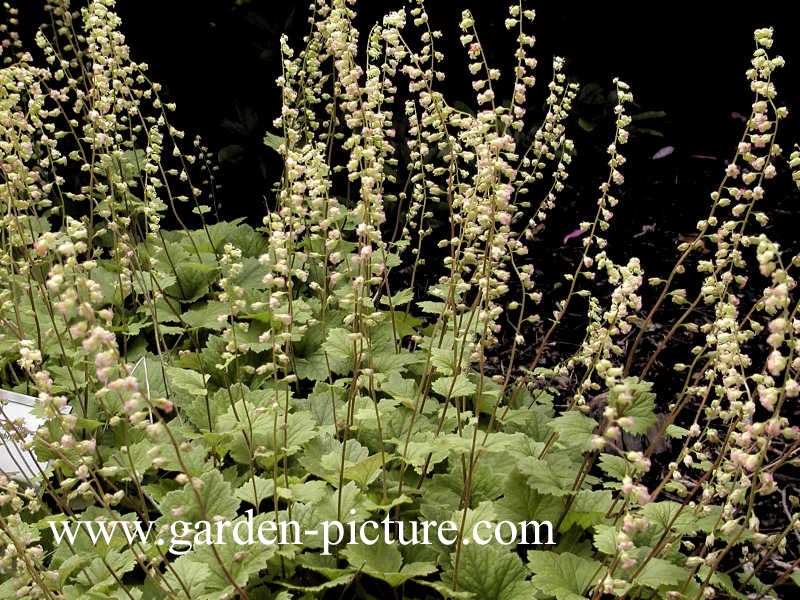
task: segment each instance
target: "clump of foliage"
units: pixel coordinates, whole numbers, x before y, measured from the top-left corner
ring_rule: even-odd
[[[777,104],[772,75],[784,62],[770,55],[772,30],[757,30],[751,71],[752,113],[694,240],[681,246],[672,272],[646,280],[638,259],[615,262],[605,240],[622,184],[632,96],[625,82],[615,81],[614,129],[593,219],[583,224],[583,256],[556,290],[538,287],[536,264],[547,250],[535,239],[564,189],[574,148],[566,125],[577,86],[567,83],[562,59],[554,59],[543,115],[534,127],[525,121],[535,80],[531,10],[512,4],[505,25],[518,42],[508,79],[488,63],[470,12],[461,15],[461,35],[475,97],[471,108],[449,101],[442,54],[421,0],[388,15],[361,41],[350,0],[317,0],[311,7],[311,26],[299,53],[283,39],[282,111],[266,141],[278,151],[285,168],[264,226],[205,221],[211,202],[198,181],[211,173],[183,145],[146,67],[131,60],[110,0],[92,0],[76,11],[64,0],[48,1],[53,26],[38,35],[36,52],[21,47],[10,7],[0,72],[0,284],[0,363],[4,387],[38,396],[44,425],[31,433],[10,422],[8,436],[25,439],[48,468],[36,479],[22,482],[0,473],[0,596],[21,598],[170,599],[373,597],[510,599],[776,597],[776,589],[799,579],[797,498],[774,499],[797,465],[798,429],[787,417],[800,392],[800,320],[794,270],[800,257],[788,257],[760,228],[769,218],[765,187],[783,165],[775,135],[787,111]],[[84,529],[70,542],[54,543],[51,524],[66,520],[139,521],[164,537],[176,520],[240,523],[250,515],[256,523],[298,521],[309,531],[325,521],[455,521],[456,543],[343,545],[328,553],[318,537],[295,544],[238,546],[228,527],[224,544],[195,544],[177,557],[153,537],[92,540]],[[551,521],[555,543],[536,546],[470,539],[478,522],[515,524]],[[677,390],[664,397],[650,382],[658,357],[668,350],[682,352]],[[570,310],[583,314],[584,339],[570,356],[548,356]],[[778,529],[760,525],[774,505],[787,512]],[[182,225],[192,211],[202,224],[194,230]],[[800,182],[800,153],[787,162]],[[551,315],[544,296],[559,295]],[[166,216],[180,227],[161,229]],[[645,281],[655,292],[643,301]]]

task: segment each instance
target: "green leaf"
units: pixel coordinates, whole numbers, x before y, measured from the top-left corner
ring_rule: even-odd
[[[383,539],[379,538],[378,543],[372,545],[362,544],[349,545],[342,553],[351,565],[359,569],[363,567],[371,571],[378,573],[394,573],[400,570],[403,562],[402,556],[396,544],[385,544]]]
[[[281,422],[278,439],[273,442],[271,435],[266,436],[265,444],[267,449],[281,455],[291,456],[298,452],[306,442],[312,439],[318,434],[313,417],[309,411],[299,411],[289,415],[286,420],[286,424]]]
[[[385,322],[386,325],[399,340],[416,333],[417,329],[422,322],[422,320],[405,312],[395,311],[390,322]]]
[[[713,585],[718,586],[724,590],[727,595],[737,600],[748,600],[749,596],[739,591],[729,575],[721,571],[717,570],[711,571],[709,567],[705,565],[701,565],[698,570],[698,577],[702,582],[708,578],[709,583]],[[796,569],[793,573],[792,578],[796,585],[800,586],[800,572]]]
[[[230,313],[230,307],[228,303],[216,301],[208,301],[183,313],[182,318],[184,322],[192,328],[202,328],[212,330],[219,330],[223,329],[227,326]]]
[[[179,445],[178,450],[170,441],[155,445],[159,448],[159,458],[163,461],[158,467],[166,471],[183,472],[190,476],[200,476],[209,469],[206,461],[208,450],[201,440],[191,442],[185,441],[181,442],[180,432],[173,431],[173,435]],[[151,440],[144,440],[135,445],[144,445],[143,451],[146,455],[155,446]],[[174,430],[175,426],[166,425]]]
[[[252,257],[242,259],[242,266],[241,271],[234,277],[234,283],[246,290],[262,290],[268,286],[262,282],[267,271],[265,267],[259,262],[258,258]],[[256,240],[261,236],[255,235]]]
[[[485,501],[495,501],[504,494],[503,485],[509,470],[513,469],[513,463],[508,460],[508,455],[502,452],[494,454],[490,451],[480,457],[474,468],[472,476],[471,499],[472,505],[481,504]],[[456,492],[462,492],[464,483],[463,472],[459,469],[451,469],[451,471],[443,476],[447,478],[450,484]]]
[[[617,552],[616,545],[616,537],[617,533],[616,528],[610,525],[599,524],[595,526],[595,531],[593,539],[594,546],[598,551],[610,556],[614,556]]]
[[[368,527],[366,535],[379,538],[375,544],[367,544],[363,543],[348,545],[342,553],[349,563],[354,569],[386,582],[392,587],[398,587],[412,578],[426,576],[438,570],[434,563],[414,563],[403,565],[403,558],[396,544],[386,544],[384,539],[377,534],[373,534]]]
[[[119,285],[119,275],[113,271],[114,266],[100,260],[99,266],[90,272],[91,279],[99,285],[103,295],[104,300],[115,305],[120,305],[124,299],[120,296],[124,293]]]
[[[165,579],[168,585],[177,593],[177,597],[186,600],[193,600],[204,594],[206,590],[206,582],[211,574],[210,566],[199,562],[190,554],[183,554],[171,563],[170,568],[166,570]]]
[[[462,374],[458,374],[455,378],[451,377],[440,377],[431,384],[431,389],[442,396],[448,398],[467,396],[472,396],[476,391],[476,385],[470,381],[466,375]]]
[[[341,468],[348,469],[367,459],[369,455],[369,450],[356,440],[348,440],[343,458],[342,453],[342,443],[329,434],[324,434],[317,436],[310,440],[299,460],[302,467],[309,473],[326,480],[334,486],[338,486],[339,478],[339,472]]]
[[[252,576],[266,568],[268,560],[276,553],[276,546],[260,543],[256,538],[255,543],[244,546],[239,545],[233,535],[234,528],[241,522],[246,521],[246,515],[231,521],[231,526],[223,528],[221,539],[212,544],[195,545],[194,556],[197,561],[208,566],[211,572],[204,581],[206,592],[191,599],[194,600],[217,600],[224,594],[235,598],[234,588],[227,579],[229,575],[241,587],[245,587]],[[254,517],[252,521],[254,531],[258,531],[263,522],[270,520],[269,515],[259,514]],[[246,527],[240,527],[238,531],[245,531]],[[212,528],[216,535],[216,528]]]
[[[741,588],[751,588],[758,594],[765,596],[771,591],[772,587],[763,581],[757,576],[754,575],[752,571],[749,572],[743,568],[735,572]],[[753,598],[753,595],[748,595],[749,598]]]
[[[522,474],[527,475],[527,483],[540,493],[561,496],[569,495],[575,482],[579,465],[564,453],[550,452],[542,459],[530,457],[519,460],[517,466]]]
[[[404,350],[396,351],[392,350],[387,352],[380,352],[370,353],[369,357],[372,364],[372,368],[378,373],[389,373],[401,371],[408,365],[421,362],[422,358],[419,353],[412,353]]]
[[[790,580],[794,582],[796,586],[800,587],[800,569],[798,568],[794,568],[790,576]]]
[[[138,312],[143,315],[150,321],[153,311],[155,311],[158,322],[162,324],[167,323],[180,323],[180,304],[173,300],[169,300],[163,296],[151,303],[143,303]]]
[[[220,392],[207,396],[207,385],[211,375],[204,375],[192,369],[186,369],[175,367],[166,367],[167,376],[174,399],[180,408],[180,413],[201,431],[210,431],[219,415],[223,414],[229,406],[229,398]]]
[[[182,413],[202,432],[211,432],[219,418],[230,409],[231,396],[239,397],[235,392],[235,385],[228,389],[219,389],[207,398],[199,395],[184,399],[178,398],[181,402]],[[215,432],[206,440],[218,451],[222,451],[220,444],[232,440],[231,435],[224,432]]]
[[[171,478],[162,478],[151,484],[147,484],[142,486],[143,491],[152,498],[155,502],[160,503],[166,494],[180,488],[180,485]]]
[[[548,595],[555,596],[557,600],[584,600],[586,592],[590,590],[597,582],[603,573],[602,563],[569,553],[556,554],[552,552],[538,551],[529,551],[527,555],[528,559],[528,567],[534,574],[531,581],[535,588]]]
[[[290,486],[292,498],[295,501],[310,505],[317,504],[334,492],[331,488],[325,481],[317,480],[313,480],[298,484],[294,484]]]
[[[591,441],[594,432],[598,424],[595,420],[588,417],[575,410],[570,410],[557,417],[550,422],[550,426],[552,430],[559,434],[559,441],[564,444],[570,447],[575,447],[585,451],[591,449]]]
[[[462,438],[456,434],[436,435],[431,431],[425,431],[413,436],[413,439],[409,442],[405,458],[406,462],[414,467],[419,474],[426,462],[431,467],[447,459],[451,452],[469,453],[470,439]],[[403,451],[402,442],[398,441],[398,453]]]
[[[343,521],[362,521],[368,518],[375,505],[358,487],[354,482],[348,482],[338,491],[329,494],[314,508],[314,513],[317,523],[336,520]],[[341,504],[339,500],[339,494],[341,494]]]
[[[643,515],[648,519],[652,526],[659,527],[661,532],[670,529],[682,534],[697,530],[698,521],[693,514],[692,510],[680,503],[672,501],[661,501],[659,502],[652,502],[645,505],[642,510]]]
[[[248,464],[252,452],[254,456],[266,465],[271,465],[276,456],[290,456],[298,452],[305,443],[315,437],[317,433],[313,417],[307,410],[289,414],[285,421],[281,416],[277,420],[274,413],[265,412],[250,401],[240,401],[217,419],[216,428],[219,432],[233,432],[230,447],[231,458],[242,464]]]
[[[380,384],[380,391],[388,394],[393,398],[409,408],[413,408],[415,398],[417,390],[416,382],[412,379],[406,379],[397,371],[390,371],[386,380]]]
[[[140,385],[140,390],[142,390],[148,398],[153,399],[167,396],[167,386],[165,382],[164,371],[162,368],[162,361],[156,356],[146,354],[137,360],[133,367],[132,374],[135,375]]]
[[[629,405],[620,408],[621,416],[633,418],[633,423],[629,425],[621,425],[624,431],[634,434],[645,434],[652,427],[657,424],[657,418],[655,414],[655,404],[656,394],[651,392],[652,382],[643,382],[634,377],[625,378],[623,383],[610,391],[609,398],[609,404],[613,406],[620,406],[620,394],[623,389],[632,391],[632,399]]]
[[[206,384],[210,375],[205,375],[193,370],[174,367],[166,367],[166,371],[171,387],[174,389],[180,390],[191,396],[206,396]]]
[[[545,442],[551,433],[551,431],[548,426],[552,418],[552,414],[548,414],[540,407],[535,407],[531,409],[513,409],[508,411],[503,421],[503,430],[509,433],[518,432],[523,432],[530,441]]]
[[[690,433],[688,429],[672,424],[671,424],[666,427],[665,432],[668,437],[675,439],[683,439]]]
[[[76,583],[87,587],[87,597],[92,592],[108,592],[114,589],[125,574],[132,570],[137,563],[131,549],[120,552],[112,550],[106,553],[102,558],[98,557],[93,559],[89,565],[80,570],[75,578]]]
[[[473,593],[476,599],[485,600],[529,600],[534,596],[531,582],[526,580],[527,572],[519,556],[508,548],[489,545],[468,544],[462,546],[459,561],[456,589]],[[453,564],[455,560],[455,551],[451,555],[451,565],[446,567],[442,577],[444,581],[453,581]]]
[[[298,408],[309,410],[316,424],[322,433],[331,434],[335,431],[335,421],[334,416],[337,411],[347,411],[346,394],[346,390],[340,386],[332,386],[323,382],[317,382],[314,387],[314,391],[306,399],[298,401]]]
[[[429,521],[434,521],[441,522],[450,519],[453,511],[451,507],[457,506],[461,496],[461,489],[457,490],[453,489],[452,481],[438,474],[432,478],[430,482],[425,484],[425,492],[420,501],[420,515]],[[452,548],[448,547],[440,547],[443,556],[447,556]]]
[[[463,530],[467,540],[468,539],[479,523],[483,521],[490,523],[497,522],[496,513],[494,503],[490,501],[482,501],[475,509],[471,508],[467,509],[466,517],[464,517],[464,510],[459,510],[453,511],[449,520],[460,525],[463,521]],[[482,537],[486,537],[488,531],[483,527],[483,532]]]
[[[536,520],[541,523],[548,522],[555,523],[560,518],[564,504],[562,497],[540,493],[529,485],[526,476],[518,471],[514,471],[507,479],[502,488],[505,495],[495,503],[498,519],[511,521],[516,523],[526,521]]]
[[[302,565],[315,571],[330,579],[318,585],[310,586],[301,586],[287,581],[281,584],[291,590],[296,590],[307,594],[302,598],[321,598],[324,591],[342,587],[347,588],[353,581],[356,575],[352,572],[344,569],[330,569],[316,567],[312,565]],[[307,558],[310,555],[302,555]]]
[[[212,470],[205,473],[199,478],[202,484],[197,490],[192,490],[192,482],[185,484],[183,488],[166,494],[159,507],[162,514],[159,524],[179,520],[194,522],[211,519],[216,516],[221,516],[231,520],[235,517],[241,501],[236,497],[230,484],[224,480],[221,472],[217,470]]]
[[[621,482],[630,470],[630,466],[627,460],[622,457],[608,453],[602,453],[599,458],[598,465],[602,471],[612,478]]]
[[[266,479],[259,476],[255,476],[250,479],[240,486],[235,492],[236,497],[258,508],[260,502],[267,498],[273,498],[275,485],[273,479]]]
[[[453,350],[449,348],[433,348],[430,353],[430,362],[435,368],[437,372],[443,375],[448,376],[452,375],[454,371],[455,365],[453,354]]]
[[[146,472],[154,468],[153,462],[147,453],[150,447],[149,443],[137,443],[117,450],[112,456],[111,463],[120,467],[127,473],[123,480],[141,479]]]
[[[94,171],[104,177],[121,177],[124,181],[129,182],[137,178],[144,168],[146,155],[145,149],[134,149],[110,154],[104,154],[100,156],[100,160],[94,166]]]
[[[85,568],[90,562],[92,560],[90,555],[81,553],[71,556],[65,560],[58,566],[59,583],[63,584],[71,579],[76,570]],[[7,597],[12,598],[14,594],[9,594]]]
[[[644,586],[656,589],[662,586],[674,587],[685,581],[691,576],[691,572],[687,568],[676,565],[666,560],[654,557],[649,559],[641,568],[640,572],[634,579],[634,583]]]
[[[429,314],[440,315],[444,311],[445,307],[445,303],[441,302],[429,301],[420,301],[422,302],[417,302],[417,306],[424,312]]]
[[[342,328],[334,328],[329,330],[326,340],[322,345],[323,350],[333,357],[351,361],[353,358],[353,347],[354,343],[349,337],[352,332]]]
[[[378,453],[367,458],[352,466],[345,468],[343,472],[344,479],[355,481],[362,489],[366,489],[372,481],[376,479],[380,473],[384,458]],[[386,460],[390,459],[387,455]]]
[[[403,262],[402,258],[395,253],[386,253],[384,256],[384,263],[387,268],[392,268],[400,266]]]
[[[603,520],[613,504],[613,498],[610,490],[581,490],[575,496],[569,510],[565,516],[560,529],[564,532],[574,525],[577,525],[583,529],[588,529]]]
[[[215,240],[215,245],[218,250],[222,250],[225,243],[230,243],[241,251],[245,259],[243,263],[243,271],[236,277],[236,282],[244,287],[242,277],[251,270],[253,263],[251,259],[256,259],[267,250],[269,243],[266,237],[260,234],[251,226],[240,219],[236,219],[230,223],[231,227],[224,228],[220,239]],[[215,233],[215,228],[221,224],[215,224],[210,227],[213,236]],[[259,287],[264,286],[259,277]],[[263,266],[261,275],[263,278]]]
[[[391,296],[390,301],[385,297],[381,297],[380,301],[381,305],[388,306],[390,305],[394,307],[401,306],[410,302],[414,299],[414,291],[410,288],[406,288]]]
[[[331,373],[335,373],[344,375],[348,373],[352,367],[352,360],[330,357],[326,361],[326,355],[323,349],[319,348],[304,358],[299,357],[295,359],[296,367],[296,373],[298,378],[305,379],[317,382],[326,382]],[[328,366],[330,361],[330,373]]]
[[[456,591],[444,583],[435,580],[431,581],[421,580],[416,583],[434,590],[445,600],[474,600],[476,599],[475,595],[467,591]]]
[[[185,302],[193,302],[198,300],[209,293],[209,286],[216,278],[218,271],[218,267],[213,265],[189,261],[176,264],[175,269],[176,283],[168,287],[163,291],[168,295],[177,298]]]
[[[279,146],[285,143],[284,137],[274,134],[270,132],[267,132],[264,137],[263,141],[266,146],[278,152]]]
[[[127,549],[128,544],[125,538],[123,528],[117,527],[108,543],[103,535],[92,540],[86,528],[78,527],[75,541],[56,545],[49,564],[51,569],[58,569],[62,564],[67,565],[74,569],[74,562],[67,562],[74,556],[80,556],[86,559],[86,564],[94,558],[105,556],[109,551]],[[94,506],[89,506],[79,517],[81,522],[119,520],[131,521],[137,518],[134,514],[123,515]],[[35,526],[23,521],[17,525],[6,524],[10,529],[10,533],[20,539],[24,537],[32,541],[36,541],[40,539],[39,533]],[[69,520],[55,515],[47,517],[47,522],[53,521],[57,522]],[[96,526],[91,529],[96,533],[100,533]]]

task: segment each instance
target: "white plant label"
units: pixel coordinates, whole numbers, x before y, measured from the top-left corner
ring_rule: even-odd
[[[28,482],[39,477],[42,471],[47,467],[47,463],[38,462],[33,451],[25,448],[25,443],[31,440],[35,431],[44,424],[45,420],[32,414],[37,399],[31,396],[0,389],[0,471],[13,479],[23,482]],[[23,434],[22,440],[18,434]],[[65,412],[69,411],[68,407]]]

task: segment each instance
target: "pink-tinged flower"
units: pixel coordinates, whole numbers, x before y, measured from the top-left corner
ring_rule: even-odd
[[[93,328],[87,338],[83,340],[82,345],[87,352],[91,352],[95,351],[103,345],[110,345],[114,343],[115,337],[113,333],[108,331],[103,328],[98,326]]]
[[[129,416],[136,412],[139,408],[139,404],[138,400],[134,399],[129,399],[123,403],[123,413]]]
[[[759,390],[759,401],[762,406],[767,410],[771,412],[774,410],[775,401],[777,400],[777,390],[774,388],[763,388]]]
[[[752,135],[751,138],[752,144],[757,148],[764,148],[770,142],[771,138],[771,134],[760,134],[758,135]]]
[[[760,455],[756,454],[748,456],[744,463],[744,467],[747,471],[752,472],[757,469],[761,462]]]
[[[776,376],[780,375],[786,367],[787,359],[777,350],[773,350],[768,357],[766,363],[767,369],[771,375]]]
[[[156,406],[163,412],[169,414],[174,410],[174,403],[166,398],[160,398],[155,401]]]
[[[765,432],[769,435],[774,437],[780,435],[782,428],[780,422],[774,418],[770,420],[765,424]]]
[[[634,490],[633,495],[641,506],[650,502],[652,498],[647,488],[643,484],[638,484]]]

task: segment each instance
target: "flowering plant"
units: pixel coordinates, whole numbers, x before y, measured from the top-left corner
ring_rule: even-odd
[[[800,315],[793,270],[799,263],[764,233],[768,182],[786,168],[775,136],[788,111],[778,103],[772,76],[784,60],[771,56],[772,30],[757,29],[751,71],[752,113],[696,237],[681,246],[671,273],[646,279],[639,259],[614,260],[607,240],[624,177],[632,92],[616,79],[606,172],[575,268],[551,289],[539,284],[539,233],[558,206],[575,150],[567,125],[577,86],[567,81],[563,59],[554,59],[543,112],[536,127],[526,121],[536,80],[532,11],[513,3],[504,24],[518,42],[508,78],[488,62],[472,15],[464,10],[459,27],[475,101],[459,109],[448,97],[439,38],[420,0],[386,16],[361,42],[352,0],[315,0],[301,52],[282,39],[281,111],[265,141],[277,149],[284,167],[272,208],[260,227],[210,220],[212,167],[199,141],[189,154],[145,65],[132,62],[110,0],[91,0],[75,11],[67,0],[48,0],[53,27],[38,34],[36,54],[21,47],[10,6],[0,70],[0,282],[0,363],[4,387],[37,396],[43,426],[29,432],[21,421],[5,421],[7,438],[30,448],[47,465],[35,479],[0,473],[1,597],[171,599],[371,597],[512,599],[770,597],[799,578],[797,498],[787,492],[800,441],[790,418],[798,393]],[[270,529],[291,522],[306,531],[334,521],[356,527],[387,521],[407,535],[413,523],[454,523],[452,544],[440,537],[404,544],[396,537],[346,545],[313,538],[279,544],[242,545],[238,525]],[[683,351],[678,389],[662,392],[652,382],[665,352]],[[58,523],[131,523],[117,534],[98,538],[89,527],[57,540]],[[548,353],[577,309],[583,340],[570,353]],[[163,541],[178,523],[202,523],[181,551]],[[800,182],[800,153],[789,157],[790,176]],[[135,523],[156,535],[125,537]],[[786,515],[761,525],[776,504]]]

